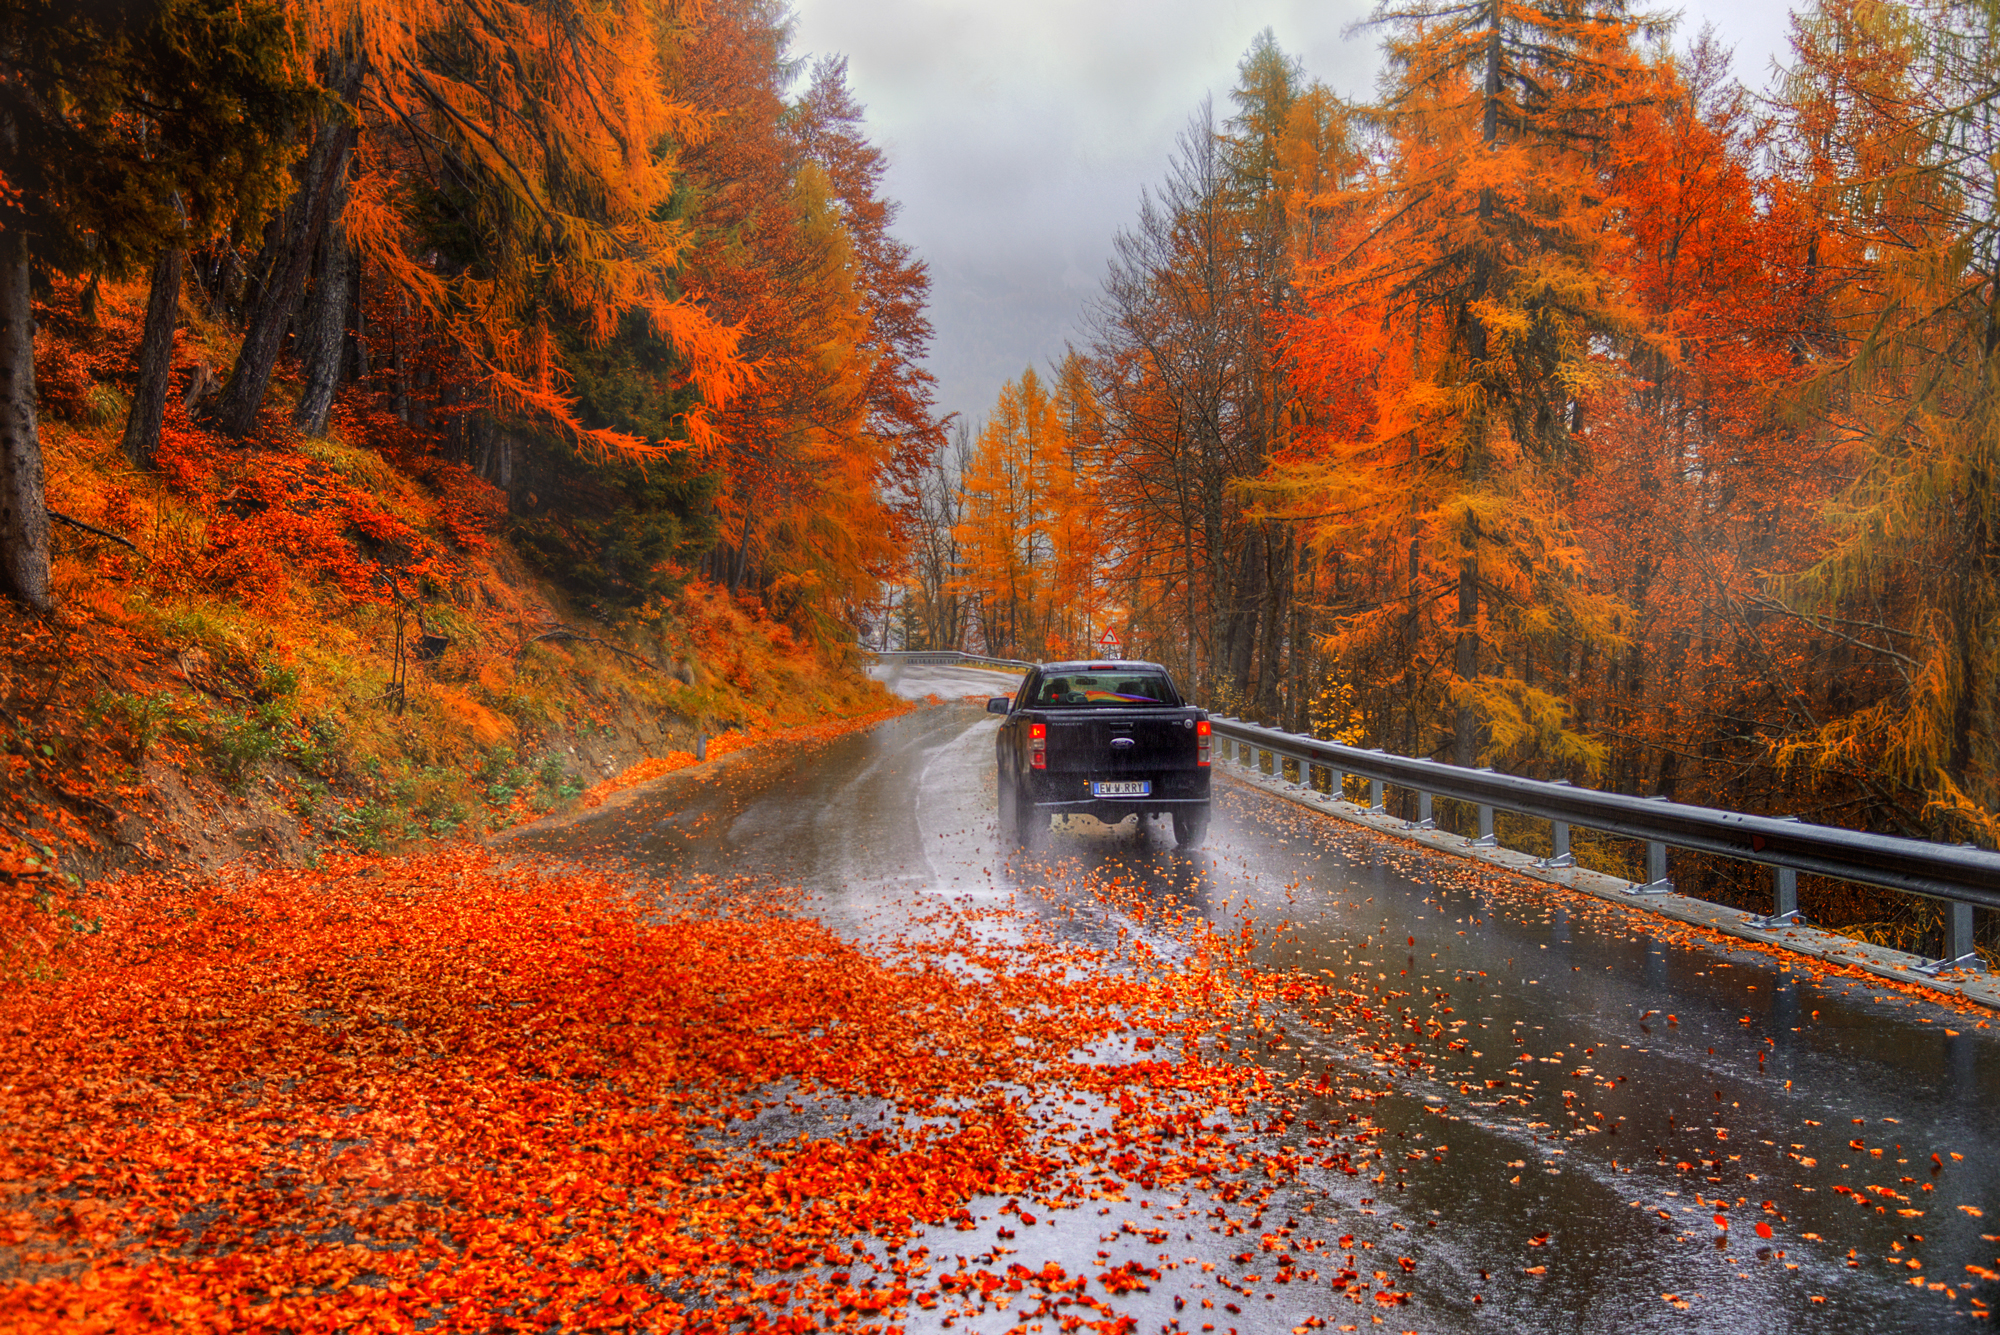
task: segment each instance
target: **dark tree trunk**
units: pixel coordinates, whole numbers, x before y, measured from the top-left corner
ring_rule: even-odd
[[[1478,673],[1478,566],[1475,558],[1466,558],[1461,564],[1459,575],[1454,671],[1462,690],[1469,688]],[[1477,761],[1479,737],[1479,718],[1468,700],[1462,696],[1455,714],[1455,764],[1471,768]]]
[[[1417,668],[1419,633],[1419,606],[1418,597],[1422,574],[1420,517],[1413,506],[1408,523],[1405,606],[1402,617],[1402,674],[1405,685],[1404,753],[1413,756],[1426,754],[1430,748],[1420,751],[1417,745],[1420,723],[1420,673]],[[1420,445],[1413,434],[1408,446],[1411,478],[1417,477],[1421,461]]]
[[[344,154],[338,166],[328,209],[328,216],[320,237],[314,292],[300,323],[299,357],[304,365],[304,381],[293,422],[308,435],[323,436],[335,392],[344,377],[348,351],[347,316],[353,285],[354,256],[340,218],[347,197],[347,158]]]
[[[1454,671],[1462,690],[1468,688],[1478,673],[1479,647],[1478,622],[1479,586],[1476,556],[1461,561],[1458,579],[1454,658]],[[1471,298],[1464,310],[1468,374],[1484,381],[1492,374],[1487,366],[1489,335],[1477,306],[1489,295],[1493,277],[1488,238],[1482,228],[1481,247],[1475,260]],[[1503,13],[1500,0],[1492,0],[1484,88],[1482,138],[1488,146],[1496,145],[1498,137],[1503,47]],[[1476,711],[1463,696],[1454,713],[1454,763],[1468,768],[1476,765],[1481,727]],[[1475,483],[1484,472],[1486,423],[1483,408],[1474,416],[1465,480]],[[1496,205],[1495,192],[1490,188],[1481,191],[1479,215],[1484,223],[1493,220]]]
[[[347,156],[355,137],[355,126],[343,110],[333,112],[318,125],[301,174],[300,185],[285,208],[269,278],[256,295],[237,360],[217,410],[216,425],[224,434],[239,438],[250,434],[307,276],[337,180],[345,175]],[[353,103],[364,65],[357,59],[343,62],[333,89],[345,104]]]
[[[1258,692],[1260,715],[1280,727],[1291,720],[1285,706],[1290,702],[1281,697],[1281,658],[1285,645],[1287,624],[1291,617],[1294,553],[1290,531],[1274,532],[1266,529],[1261,545],[1265,557],[1264,603],[1259,640]]]
[[[357,254],[350,268],[349,309],[352,315],[346,342],[349,359],[348,377],[354,381],[365,381],[371,373],[365,307],[362,298],[363,275]]]
[[[49,573],[48,518],[37,420],[28,236],[15,219],[0,233],[0,586],[15,600],[40,613],[53,610]]]
[[[219,264],[213,302],[209,309],[210,317],[219,320],[229,317],[244,300],[247,278],[236,246],[225,243],[223,255]]]
[[[1255,716],[1255,701],[1250,694],[1259,601],[1261,597],[1259,535],[1253,528],[1243,532],[1238,549],[1235,576],[1226,588],[1229,609],[1223,619],[1223,642],[1217,656],[1226,667],[1234,704],[1246,717]]]
[[[389,349],[384,369],[389,384],[388,401],[390,411],[406,425],[411,423],[410,378],[406,372],[405,335],[410,326],[408,299],[403,297],[400,302],[400,318],[389,325]]]
[[[152,271],[150,295],[138,354],[138,380],[122,442],[123,452],[135,468],[150,469],[157,453],[169,384],[185,253],[180,246],[165,246]]]
[[[275,265],[281,262],[282,245],[286,216],[285,210],[281,209],[267,220],[260,237],[259,246],[246,265],[241,255],[231,248],[228,258],[233,277],[228,285],[232,298],[228,306],[229,311],[247,316],[266,289],[271,286]]]

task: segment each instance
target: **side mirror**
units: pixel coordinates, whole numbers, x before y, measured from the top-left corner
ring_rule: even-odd
[[[986,713],[1005,715],[1011,712],[1012,696],[995,696],[988,699],[986,706]]]

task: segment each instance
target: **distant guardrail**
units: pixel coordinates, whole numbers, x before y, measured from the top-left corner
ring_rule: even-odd
[[[1475,846],[1497,847],[1492,815],[1496,809],[1551,821],[1553,848],[1546,867],[1575,866],[1569,845],[1572,826],[1642,841],[1646,848],[1646,880],[1627,891],[1634,896],[1672,891],[1666,859],[1670,848],[1684,848],[1774,868],[1774,912],[1759,921],[1768,926],[1800,921],[1795,880],[1800,871],[1948,902],[1945,957],[1926,967],[1928,972],[1982,967],[1974,948],[1973,908],[2000,910],[2000,853],[1911,839],[1601,791],[1348,746],[1229,718],[1212,718],[1212,734],[1231,743],[1239,761],[1261,769],[1259,751],[1297,762],[1301,783],[1312,787],[1311,768],[1328,771],[1329,800],[1342,793],[1344,774],[1369,780],[1372,811],[1385,814],[1385,786],[1416,792],[1419,802],[1414,828],[1432,828],[1432,797],[1441,796],[1478,807],[1478,834],[1468,841]]]
[[[1034,663],[966,653],[955,650],[919,650],[915,651],[867,651],[879,662],[918,665],[943,665],[988,666],[1001,669],[1027,671],[1039,665]]]

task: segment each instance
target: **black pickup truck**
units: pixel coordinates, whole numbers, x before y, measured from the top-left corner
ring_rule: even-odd
[[[1205,835],[1210,809],[1210,725],[1207,712],[1184,702],[1164,666],[1136,661],[1049,663],[1030,670],[1016,695],[990,698],[986,710],[1006,716],[996,740],[1001,838],[1032,850],[1040,841],[1052,815],[1084,813],[1113,824],[1132,814],[1171,815],[1178,846],[1197,847]]]

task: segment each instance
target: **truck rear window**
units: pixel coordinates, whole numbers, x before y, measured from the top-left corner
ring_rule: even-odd
[[[1127,706],[1178,706],[1178,699],[1167,677],[1161,672],[1127,671],[1111,673],[1073,673],[1049,677],[1040,684],[1031,705],[1040,708]]]

